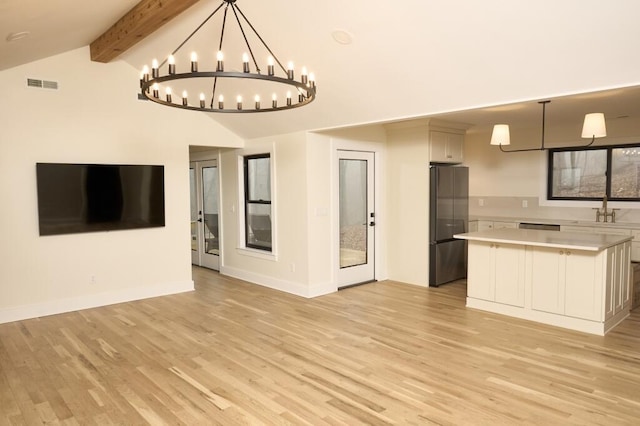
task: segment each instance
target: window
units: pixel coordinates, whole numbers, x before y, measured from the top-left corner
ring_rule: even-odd
[[[549,149],[548,186],[548,199],[557,200],[600,200],[606,195],[608,199],[619,201],[640,201],[640,145],[618,145],[613,146],[573,149]]]
[[[271,163],[269,154],[259,154],[259,155],[244,156],[244,182],[245,214],[245,246],[251,248],[268,251],[272,251],[272,220],[271,197]]]

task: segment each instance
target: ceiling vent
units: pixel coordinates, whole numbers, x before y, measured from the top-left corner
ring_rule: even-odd
[[[58,89],[58,82],[54,81],[43,80],[37,79],[27,78],[27,87],[40,88],[56,90]]]

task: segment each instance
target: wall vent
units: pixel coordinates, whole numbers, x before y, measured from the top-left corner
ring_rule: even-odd
[[[37,79],[27,78],[27,87],[40,88],[56,90],[58,89],[58,82],[54,81],[50,81]]]

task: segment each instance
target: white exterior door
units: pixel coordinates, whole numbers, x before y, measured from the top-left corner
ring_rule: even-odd
[[[191,242],[192,264],[209,268],[219,270],[220,243],[219,222],[219,176],[216,160],[191,162],[190,171],[191,215]]]
[[[374,181],[374,153],[370,152],[346,151],[337,151],[338,175],[338,206],[339,228],[338,271],[337,275],[338,288],[368,282],[375,280],[374,248],[375,244],[375,203],[374,196],[375,192]]]

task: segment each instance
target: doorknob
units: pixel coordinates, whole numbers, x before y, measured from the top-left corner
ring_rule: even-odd
[[[375,222],[373,221],[372,221],[368,224],[371,226],[375,226]]]
[[[202,222],[202,218],[198,218],[197,220],[198,222]]]

